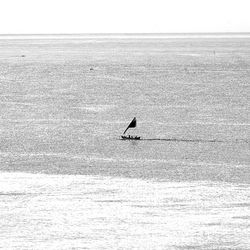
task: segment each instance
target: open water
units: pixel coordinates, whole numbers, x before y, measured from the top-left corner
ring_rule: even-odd
[[[0,39],[0,245],[1,249],[250,249],[250,83],[250,38],[224,38],[215,36],[208,38],[110,38],[16,39]],[[135,115],[139,126],[129,132],[133,135],[139,135],[144,139],[140,141],[123,141],[118,139]]]

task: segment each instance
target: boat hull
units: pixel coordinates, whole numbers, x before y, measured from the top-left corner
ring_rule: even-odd
[[[139,140],[142,139],[138,136],[121,136],[121,139],[124,140]]]

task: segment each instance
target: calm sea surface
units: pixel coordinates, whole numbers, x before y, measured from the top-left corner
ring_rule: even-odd
[[[0,248],[5,249],[200,249],[250,249],[250,38],[219,38],[109,39],[92,37],[87,39],[0,39]],[[139,126],[129,131],[130,135],[139,135],[144,139],[140,141],[123,141],[118,139],[135,115]]]

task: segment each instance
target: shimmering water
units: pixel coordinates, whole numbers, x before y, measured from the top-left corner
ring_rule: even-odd
[[[70,39],[0,40],[0,215],[0,247],[7,249],[166,249],[248,249],[250,244],[249,238],[250,210],[249,198],[250,170],[249,138],[250,126],[249,108],[250,104],[250,42],[250,38],[108,39]],[[135,115],[139,126],[130,133],[142,136],[142,141],[122,141],[118,138]]]

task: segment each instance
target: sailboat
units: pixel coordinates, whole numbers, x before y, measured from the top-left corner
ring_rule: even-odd
[[[133,119],[125,130],[122,136],[120,137],[124,140],[140,140],[140,137],[139,136],[135,136],[125,135],[125,134],[129,128],[135,128],[137,124],[136,117],[133,118]]]

